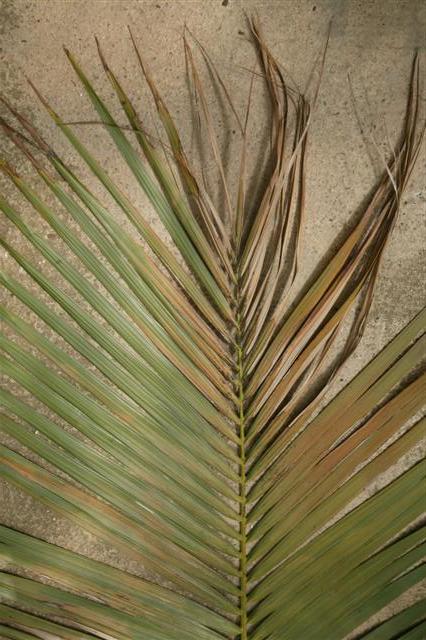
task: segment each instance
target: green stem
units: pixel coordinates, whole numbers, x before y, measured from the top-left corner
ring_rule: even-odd
[[[244,402],[244,386],[243,363],[242,334],[241,319],[238,311],[236,327],[237,326],[236,346],[237,358],[237,383],[239,423],[238,425],[240,441],[240,480],[239,493],[241,498],[240,509],[240,534],[241,536],[240,549],[240,627],[241,627],[240,640],[248,640],[248,634],[247,595],[247,535],[246,528],[247,524],[246,517],[246,470],[245,447],[245,425]]]

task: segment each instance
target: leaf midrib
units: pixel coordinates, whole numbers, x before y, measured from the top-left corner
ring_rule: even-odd
[[[236,299],[237,303],[236,326],[236,354],[237,376],[238,414],[239,419],[238,423],[238,427],[240,442],[240,469],[239,473],[240,477],[239,483],[240,509],[240,539],[239,560],[240,582],[239,580],[240,592],[240,640],[247,640],[248,636],[247,586],[247,529],[246,506],[246,493],[247,489],[246,480],[246,466],[245,443],[246,419],[244,405],[244,361],[243,338],[242,322],[240,308],[240,297],[239,288],[237,287]]]

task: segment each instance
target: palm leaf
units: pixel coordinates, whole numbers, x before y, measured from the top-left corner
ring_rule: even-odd
[[[168,142],[158,146],[146,131],[144,121],[97,44],[102,66],[127,119],[126,127],[117,121],[71,53],[65,53],[119,155],[158,214],[174,246],[163,240],[77,135],[36,89],[36,94],[67,140],[113,199],[128,223],[124,226],[30,123],[4,98],[9,117],[0,121],[6,137],[26,156],[45,188],[38,190],[4,159],[1,169],[21,195],[67,247],[66,255],[21,215],[20,205],[1,196],[0,209],[50,268],[45,269],[3,238],[3,246],[41,291],[37,293],[6,271],[1,277],[4,287],[50,329],[48,335],[7,305],[0,307],[5,330],[1,338],[3,374],[26,392],[0,391],[4,410],[2,426],[8,445],[1,445],[3,478],[135,561],[142,572],[126,571],[1,525],[2,554],[0,632],[4,638],[95,638],[167,640],[343,638],[424,578],[425,531],[420,519],[424,494],[424,462],[416,459],[389,480],[385,474],[420,442],[426,429],[422,409],[425,310],[419,314],[331,400],[324,402],[331,383],[362,337],[382,256],[423,137],[419,124],[419,62],[414,60],[405,120],[392,158],[357,221],[326,264],[297,297],[294,292],[303,217],[306,144],[314,104],[285,83],[285,75],[266,44],[256,20],[251,21],[252,35],[271,105],[271,167],[256,208],[250,207],[246,176],[248,117],[239,118],[230,94],[206,52],[199,48],[223,97],[238,122],[242,147],[235,203],[220,152],[211,108],[192,48],[185,38],[185,52],[200,122],[218,170],[225,208],[218,207],[186,154],[175,123],[132,37],[141,72],[151,91]],[[420,638],[425,624],[424,609],[417,603],[361,633],[368,639]]]

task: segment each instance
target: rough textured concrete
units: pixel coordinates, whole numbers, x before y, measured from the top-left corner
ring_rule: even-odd
[[[372,144],[366,144],[360,133],[347,78],[350,71],[358,104],[384,151],[388,152],[387,137],[395,141],[402,121],[413,49],[425,47],[426,6],[422,0],[280,0],[259,1],[185,0],[99,1],[75,0],[51,1],[0,0],[1,64],[0,76],[6,95],[47,131],[50,142],[90,181],[90,177],[37,104],[25,83],[24,73],[32,79],[65,119],[93,119],[93,114],[60,48],[65,43],[77,56],[107,97],[112,95],[97,58],[93,35],[97,34],[114,69],[119,71],[133,95],[140,95],[142,107],[147,105],[149,127],[153,128],[147,90],[141,84],[125,25],[131,25],[145,56],[183,130],[184,138],[192,140],[184,73],[182,34],[185,22],[207,48],[227,82],[237,94],[237,106],[244,106],[249,78],[247,71],[254,61],[243,12],[258,11],[272,51],[302,87],[326,37],[329,20],[334,19],[319,103],[311,131],[307,187],[307,221],[304,233],[304,264],[302,278],[310,274],[368,193],[382,169]],[[368,326],[363,341],[350,364],[345,367],[337,386],[349,378],[373,355],[423,306],[426,269],[423,229],[425,208],[424,176],[425,154],[423,150],[407,189],[396,228],[386,250]],[[0,520],[7,524],[126,566],[126,561],[88,535],[58,518],[3,482],[1,486]],[[84,128],[85,139],[132,197],[141,197],[105,135],[95,125]],[[255,126],[252,150],[262,153],[263,103],[259,98],[251,117]],[[16,231],[7,225],[9,241],[36,257]],[[233,126],[218,113],[223,142],[230,144]],[[8,156],[26,177],[31,174],[27,167],[8,146]],[[22,212],[43,232],[48,230],[25,205]],[[28,320],[33,317],[16,302],[12,303]],[[5,267],[12,273],[16,266],[5,256]],[[14,202],[16,195],[6,186]],[[53,270],[46,267],[46,273],[53,276]]]

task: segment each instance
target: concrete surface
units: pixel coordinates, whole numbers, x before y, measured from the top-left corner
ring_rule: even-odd
[[[425,48],[426,4],[421,0],[240,0],[125,0],[117,1],[105,0],[0,0],[1,60],[0,80],[6,95],[40,126],[46,127],[48,137],[58,151],[90,181],[90,177],[37,104],[25,82],[24,73],[32,79],[64,118],[71,120],[93,119],[93,114],[61,50],[63,43],[75,53],[107,98],[112,95],[97,58],[93,35],[97,34],[110,61],[147,114],[147,122],[154,132],[147,90],[141,84],[125,25],[130,24],[145,56],[189,143],[191,137],[182,43],[183,29],[185,22],[207,48],[236,97],[237,106],[244,107],[249,79],[245,69],[253,64],[253,52],[248,40],[244,14],[258,11],[271,49],[301,87],[324,43],[329,22],[334,20],[319,102],[311,132],[307,184],[307,221],[305,230],[302,278],[310,274],[376,181],[382,167],[360,134],[346,75],[351,74],[359,109],[365,114],[382,148],[387,151],[387,135],[394,141],[400,129],[413,50]],[[400,216],[384,258],[369,323],[362,344],[336,384],[343,384],[391,338],[424,304],[426,265],[424,234],[425,204],[424,178],[425,154],[423,149],[402,203]],[[4,482],[0,494],[0,521],[33,534],[126,567],[129,562],[88,534],[60,519]],[[96,125],[83,128],[85,139],[129,194],[141,198],[105,136]],[[262,153],[261,125],[265,116],[261,95],[251,116],[255,126],[252,150]],[[36,257],[15,230],[1,222],[9,240],[31,256]],[[230,144],[233,126],[218,113],[222,142]],[[7,144],[7,156],[27,178],[32,173]],[[22,205],[23,214],[42,231],[47,231],[30,209]],[[31,314],[15,301],[10,304],[27,319],[33,320]],[[10,273],[17,270],[11,259],[4,256],[3,261]],[[13,202],[21,202],[7,184],[2,183]]]

